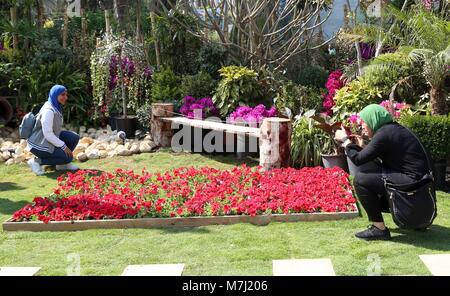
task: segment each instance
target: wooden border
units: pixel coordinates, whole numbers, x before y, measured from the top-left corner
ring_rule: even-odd
[[[347,219],[351,219],[360,217],[359,210],[352,212],[320,213],[278,214],[273,215],[245,216],[240,215],[230,216],[202,217],[154,218],[131,219],[113,220],[96,220],[74,221],[56,221],[45,224],[42,222],[12,222],[11,219],[3,223],[3,231],[30,231],[34,232],[49,231],[76,231],[94,229],[117,229],[140,228],[148,229],[153,228],[180,227],[197,227],[211,225],[228,225],[240,223],[249,223],[260,226],[267,225],[272,222],[289,222],[312,221],[325,221]]]

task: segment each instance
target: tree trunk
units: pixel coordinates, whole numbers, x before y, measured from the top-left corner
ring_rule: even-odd
[[[82,7],[80,11],[81,17],[81,42],[83,51],[86,52],[87,48],[87,22],[85,14],[85,9],[83,8]]]
[[[110,17],[110,11],[107,9],[105,9],[105,15],[106,33],[107,39],[111,32]]]
[[[44,8],[42,0],[36,0],[37,15],[38,25],[41,29],[44,25]]]
[[[136,0],[136,38],[137,42],[141,42],[142,41],[141,30],[141,7],[142,5],[141,0]]]
[[[446,115],[447,113],[447,105],[446,100],[445,93],[441,88],[432,86],[430,92],[430,98],[432,113],[434,115]]]
[[[160,69],[161,65],[160,46],[159,37],[157,36],[156,29],[156,19],[155,12],[152,10],[150,13],[151,24],[152,28],[152,33],[155,44],[155,51],[156,59],[157,69]]]
[[[63,47],[65,50],[68,46],[68,34],[69,18],[67,14],[67,6],[65,10],[64,8],[64,20],[63,35],[63,39],[62,37],[63,43]]]
[[[18,7],[14,6],[10,8],[11,25],[14,27],[14,31],[16,29],[17,25],[17,8]],[[19,38],[17,34],[13,34],[13,49],[15,50],[19,50]]]

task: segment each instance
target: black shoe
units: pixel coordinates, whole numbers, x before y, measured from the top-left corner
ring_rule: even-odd
[[[391,238],[390,232],[388,228],[387,227],[383,230],[381,230],[373,225],[370,225],[367,229],[361,232],[355,234],[356,237],[360,239],[367,240],[390,240]]]

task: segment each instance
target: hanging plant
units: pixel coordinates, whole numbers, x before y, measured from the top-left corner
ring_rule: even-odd
[[[100,114],[105,116],[109,116],[110,110],[121,109],[124,117],[127,117],[128,109],[134,112],[150,98],[150,83],[153,73],[152,68],[147,64],[142,45],[123,37],[119,38],[113,36],[101,41],[92,55],[91,60],[91,66],[93,94],[93,98],[96,108],[95,117],[98,118]]]

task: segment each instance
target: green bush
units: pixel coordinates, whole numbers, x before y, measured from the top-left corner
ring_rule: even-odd
[[[146,102],[136,110],[136,115],[139,123],[142,128],[146,131],[150,131],[151,125],[151,103],[147,102]]]
[[[174,72],[169,68],[168,68],[156,73],[153,76],[153,83],[151,92],[152,96],[152,100],[155,102],[167,102],[175,100],[181,100],[181,90],[180,86],[181,78],[174,74]]]
[[[260,96],[260,92],[258,82],[258,75],[256,72],[245,67],[237,66],[228,66],[219,70],[221,79],[215,93],[213,100],[216,105],[220,110],[221,115],[225,116],[234,111],[239,104],[252,105],[256,104],[256,99]]]
[[[211,77],[211,75],[206,72],[201,72],[195,75],[187,75],[182,78],[181,89],[181,97],[190,96],[197,98],[211,97],[218,83]]]
[[[313,119],[305,117],[299,117],[294,124],[291,140],[291,156],[292,164],[297,167],[313,166],[317,166],[321,165],[321,154],[331,154],[334,150],[334,143],[330,136],[320,129],[315,126],[315,122]]]
[[[215,79],[219,79],[219,70],[224,66],[228,65],[228,58],[226,50],[222,47],[214,44],[207,44],[200,49],[197,59],[197,63],[200,71],[205,72]]]
[[[378,88],[381,92],[383,96],[389,96],[394,85],[398,84],[395,98],[400,101],[406,101],[410,103],[415,103],[414,98],[418,98],[420,94],[416,94],[414,90],[417,89],[426,89],[424,85],[425,83],[420,74],[421,68],[413,64],[408,57],[408,52],[405,50],[392,53],[386,53],[379,56],[372,60],[369,65],[364,68],[364,78],[370,88]]]
[[[320,110],[322,105],[323,98],[320,90],[313,87],[308,87],[295,84],[293,81],[284,81],[280,86],[276,95],[275,102],[277,109],[281,111],[287,108],[295,115],[302,113],[302,111],[315,110]]]
[[[334,96],[335,105],[333,108],[334,115],[340,120],[343,120],[348,114],[360,112],[363,108],[370,104],[375,103],[379,103],[382,99],[382,92],[376,87],[371,87],[367,81],[364,77],[361,77],[355,80],[354,80],[342,88],[336,91],[335,98]]]
[[[450,116],[439,115],[427,116],[415,115],[417,116],[406,116],[401,119],[401,124],[411,129],[422,142],[431,154],[432,158],[436,161],[446,159],[450,157]]]
[[[305,86],[308,86],[318,88],[322,88],[325,86],[328,76],[328,72],[323,68],[317,65],[307,65],[302,69],[297,77],[294,81],[298,84]]]

